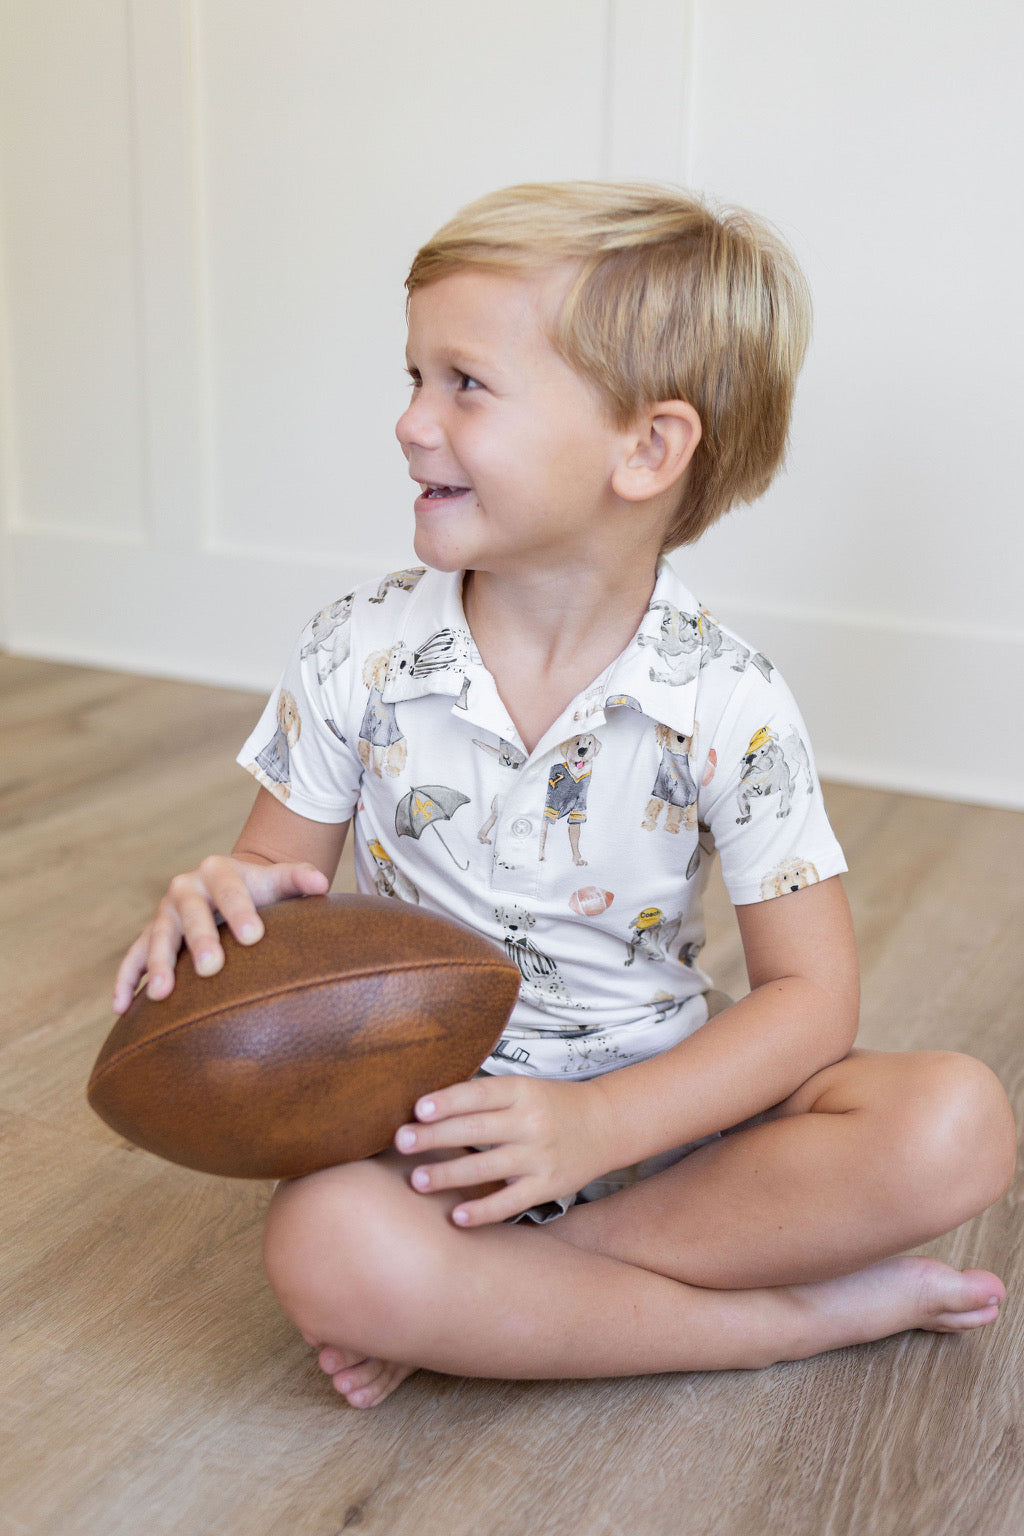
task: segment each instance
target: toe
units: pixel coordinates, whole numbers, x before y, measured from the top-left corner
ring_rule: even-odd
[[[939,1315],[931,1326],[933,1331],[948,1332],[964,1331],[983,1326],[995,1321],[999,1314],[999,1304],[994,1304],[967,1312],[948,1312]]]
[[[376,1406],[385,1400],[412,1371],[411,1367],[390,1363],[382,1363],[382,1367],[378,1375],[370,1382],[354,1391],[347,1397],[352,1407],[365,1408]]]
[[[328,1345],[321,1350],[318,1359],[319,1366],[327,1375],[334,1376],[340,1372],[362,1364],[366,1358],[358,1352],[347,1350],[340,1346]]]
[[[985,1270],[967,1270],[960,1274],[960,1292],[955,1302],[946,1309],[950,1315],[972,1315],[980,1311],[997,1311],[1006,1296],[1004,1285],[997,1276]]]
[[[958,1274],[940,1269],[927,1277],[933,1287],[930,1310],[932,1315],[924,1326],[941,1332],[958,1332],[982,1326],[995,1320],[1005,1296],[1005,1288],[997,1276],[985,1270],[968,1270]]]
[[[964,1272],[963,1277],[971,1286],[977,1298],[984,1295],[986,1304],[999,1305],[1005,1300],[1006,1292],[1003,1282],[995,1275],[990,1272],[982,1270],[969,1270]]]
[[[364,1390],[370,1387],[387,1369],[385,1362],[375,1358],[367,1358],[353,1365],[344,1367],[334,1374],[333,1379],[336,1388],[345,1395]]]

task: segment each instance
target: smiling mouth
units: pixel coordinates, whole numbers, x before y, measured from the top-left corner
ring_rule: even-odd
[[[469,487],[453,485],[442,485],[426,483],[421,483],[421,491],[424,498],[434,500],[447,499],[465,494]]]

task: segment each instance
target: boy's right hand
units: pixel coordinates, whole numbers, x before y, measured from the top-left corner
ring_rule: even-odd
[[[326,874],[311,863],[255,863],[227,856],[210,856],[192,871],[174,877],[153,919],[126,954],[118,970],[113,999],[114,1012],[121,1014],[129,1007],[142,976],[148,976],[146,995],[156,1001],[167,997],[173,989],[175,965],[183,941],[187,947],[199,976],[212,976],[221,970],[225,959],[215,915],[219,912],[234,937],[243,945],[255,944],[264,934],[264,926],[257,909],[291,897],[326,894],[331,884]]]

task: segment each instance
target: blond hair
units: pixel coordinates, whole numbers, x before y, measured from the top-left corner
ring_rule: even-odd
[[[479,198],[456,214],[417,253],[405,284],[409,293],[458,270],[478,268],[512,272],[576,261],[580,269],[566,296],[551,339],[563,359],[602,391],[616,425],[625,426],[644,408],[663,400],[684,399],[697,410],[703,430],[664,549],[692,542],[734,504],[753,500],[764,492],[784,460],[794,389],[810,336],[810,297],[803,274],[781,235],[770,224],[739,208],[716,209],[700,198],[669,187],[631,183],[571,182],[519,185]]]

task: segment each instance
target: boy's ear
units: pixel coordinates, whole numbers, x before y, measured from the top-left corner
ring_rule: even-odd
[[[613,473],[612,486],[617,495],[629,502],[643,501],[672,488],[686,472],[702,435],[701,420],[695,408],[684,400],[661,401],[646,409],[638,418],[631,431],[631,440],[625,454]]]

